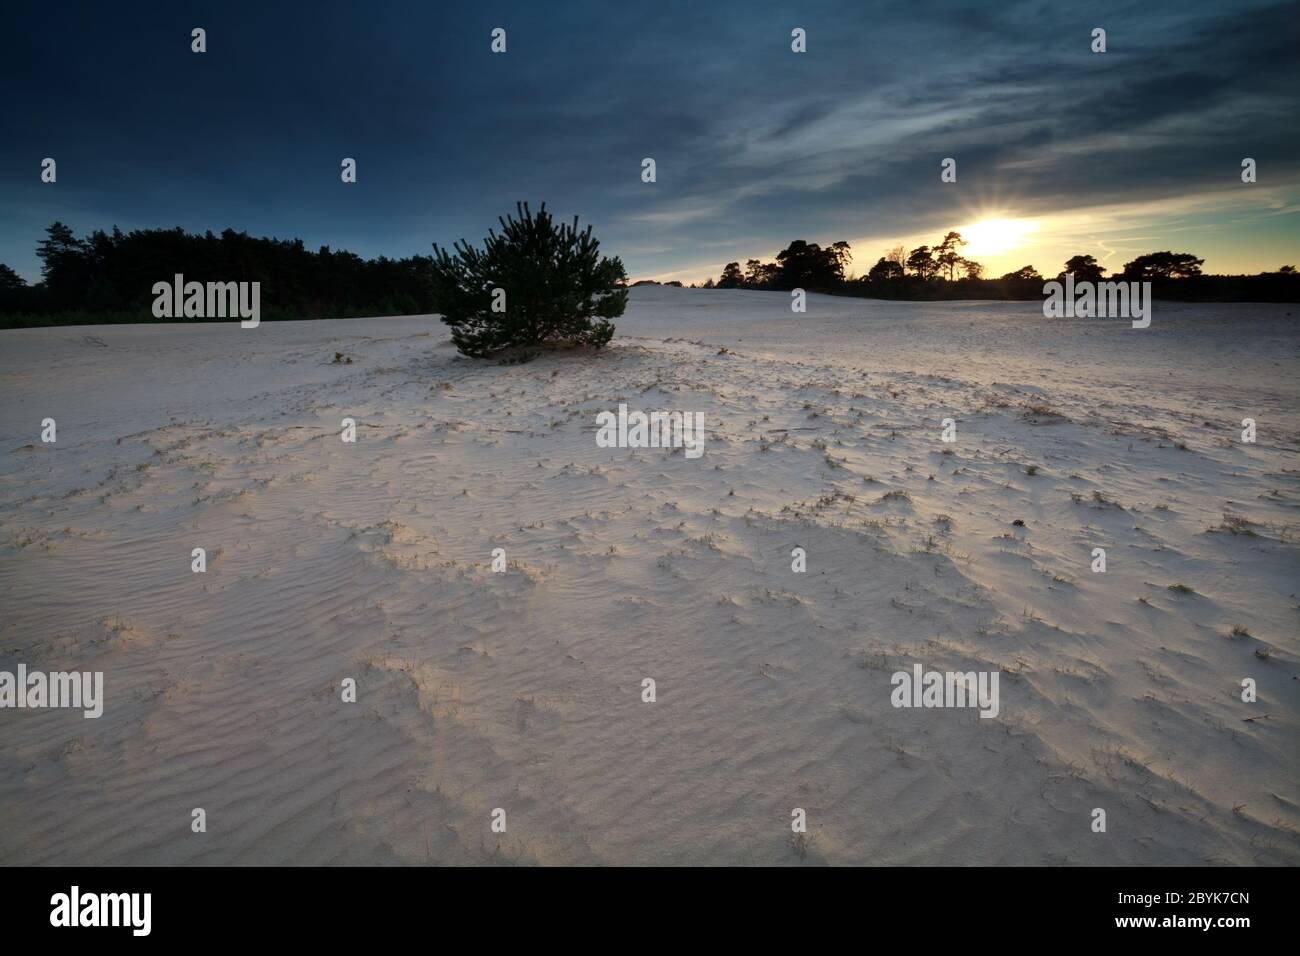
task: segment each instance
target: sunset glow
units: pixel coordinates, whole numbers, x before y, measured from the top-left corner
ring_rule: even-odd
[[[964,252],[971,257],[986,256],[995,256],[1009,252],[1030,242],[1030,237],[1038,231],[1038,224],[1035,220],[1004,218],[985,218],[958,230],[969,243]]]

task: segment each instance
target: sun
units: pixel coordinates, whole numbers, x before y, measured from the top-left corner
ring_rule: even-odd
[[[1002,254],[1023,245],[1029,236],[1038,229],[1038,224],[1032,220],[995,217],[982,219],[960,230],[962,236],[968,243],[965,253],[969,256],[993,256]]]

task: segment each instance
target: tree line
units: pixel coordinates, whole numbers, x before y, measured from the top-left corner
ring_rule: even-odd
[[[32,286],[5,264],[0,263],[0,327],[157,321],[152,314],[153,284],[183,273],[186,282],[260,281],[263,318],[302,319],[433,313],[433,256],[365,259],[355,253],[323,246],[313,252],[299,239],[258,238],[228,228],[220,233],[191,234],[182,229],[98,230],[79,238],[67,225],[55,221],[38,244],[37,255],[42,264],[42,280]]]
[[[353,253],[324,246],[311,252],[300,239],[257,238],[231,229],[194,235],[181,229],[97,230],[79,238],[66,224],[54,222],[36,247],[43,277],[34,286],[0,262],[0,327],[157,321],[152,314],[153,285],[181,273],[187,282],[260,281],[262,317],[275,320],[422,314],[438,312],[435,256],[366,259]],[[997,278],[985,277],[983,265],[962,255],[967,241],[954,229],[936,243],[909,250],[900,245],[886,251],[863,276],[851,275],[851,245],[843,240],[826,246],[795,239],[769,263],[756,259],[727,263],[716,283],[711,277],[703,288],[804,291],[889,299],[1040,299],[1047,277],[1030,264]],[[1300,301],[1300,281],[1293,266],[1250,276],[1202,275],[1203,260],[1191,254],[1166,251],[1138,255],[1109,279],[1151,281],[1157,297],[1195,301]],[[1072,272],[1076,281],[1103,281],[1106,270],[1092,255],[1072,256],[1052,279]]]
[[[702,288],[811,291],[873,298],[931,300],[954,299],[1041,299],[1045,281],[1073,274],[1075,281],[1151,281],[1155,293],[1165,298],[1195,301],[1300,301],[1300,283],[1294,266],[1283,266],[1277,271],[1248,276],[1207,276],[1200,271],[1205,260],[1189,253],[1155,252],[1137,256],[1107,279],[1105,268],[1091,255],[1070,256],[1058,273],[1046,277],[1030,264],[996,278],[984,276],[984,267],[961,253],[967,242],[956,230],[948,232],[938,243],[907,250],[902,244],[886,251],[862,277],[845,274],[852,257],[850,244],[842,240],[825,247],[802,240],[793,241],[769,263],[750,258],[742,269],[740,262],[727,263],[716,283],[710,276]]]

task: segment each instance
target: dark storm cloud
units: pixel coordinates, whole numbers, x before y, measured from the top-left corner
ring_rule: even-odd
[[[728,248],[775,248],[789,239],[914,232],[952,222],[954,202],[1012,201],[1025,212],[1165,198],[1231,181],[1242,156],[1252,155],[1276,177],[1296,174],[1297,4],[1258,3],[1101,4],[981,3],[771,5],[746,3],[313,5],[295,13],[266,5],[30,6],[11,12],[0,58],[7,107],[0,119],[0,259],[35,277],[33,246],[47,222],[61,218],[79,230],[179,224],[191,229],[241,228],[390,256],[427,251],[430,242],[479,237],[516,199],[545,200],[561,215],[580,213],[640,275],[728,257]],[[939,188],[939,159],[958,158],[960,190]],[[59,159],[59,184],[43,187],[36,177],[44,155]],[[353,187],[338,183],[339,160],[356,156],[361,180]],[[488,52],[489,31],[506,27],[510,51],[499,57]],[[808,54],[791,54],[788,34],[795,25],[808,30]],[[1090,31],[1098,25],[1108,30],[1109,52],[1089,53]],[[209,53],[189,53],[191,27],[208,29]],[[659,182],[643,185],[638,175],[645,155],[657,160]]]

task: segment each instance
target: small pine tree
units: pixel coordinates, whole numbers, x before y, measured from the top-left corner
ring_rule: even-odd
[[[606,345],[615,331],[611,320],[623,314],[627,302],[626,273],[620,258],[602,258],[590,227],[579,233],[576,216],[572,225],[555,225],[544,204],[534,216],[526,203],[517,205],[518,218],[500,218],[501,236],[490,230],[482,251],[461,241],[454,245],[455,256],[434,243],[433,298],[460,352],[480,358],[506,348],[560,342],[597,347]],[[504,290],[504,308],[498,311],[503,297],[495,290]]]

